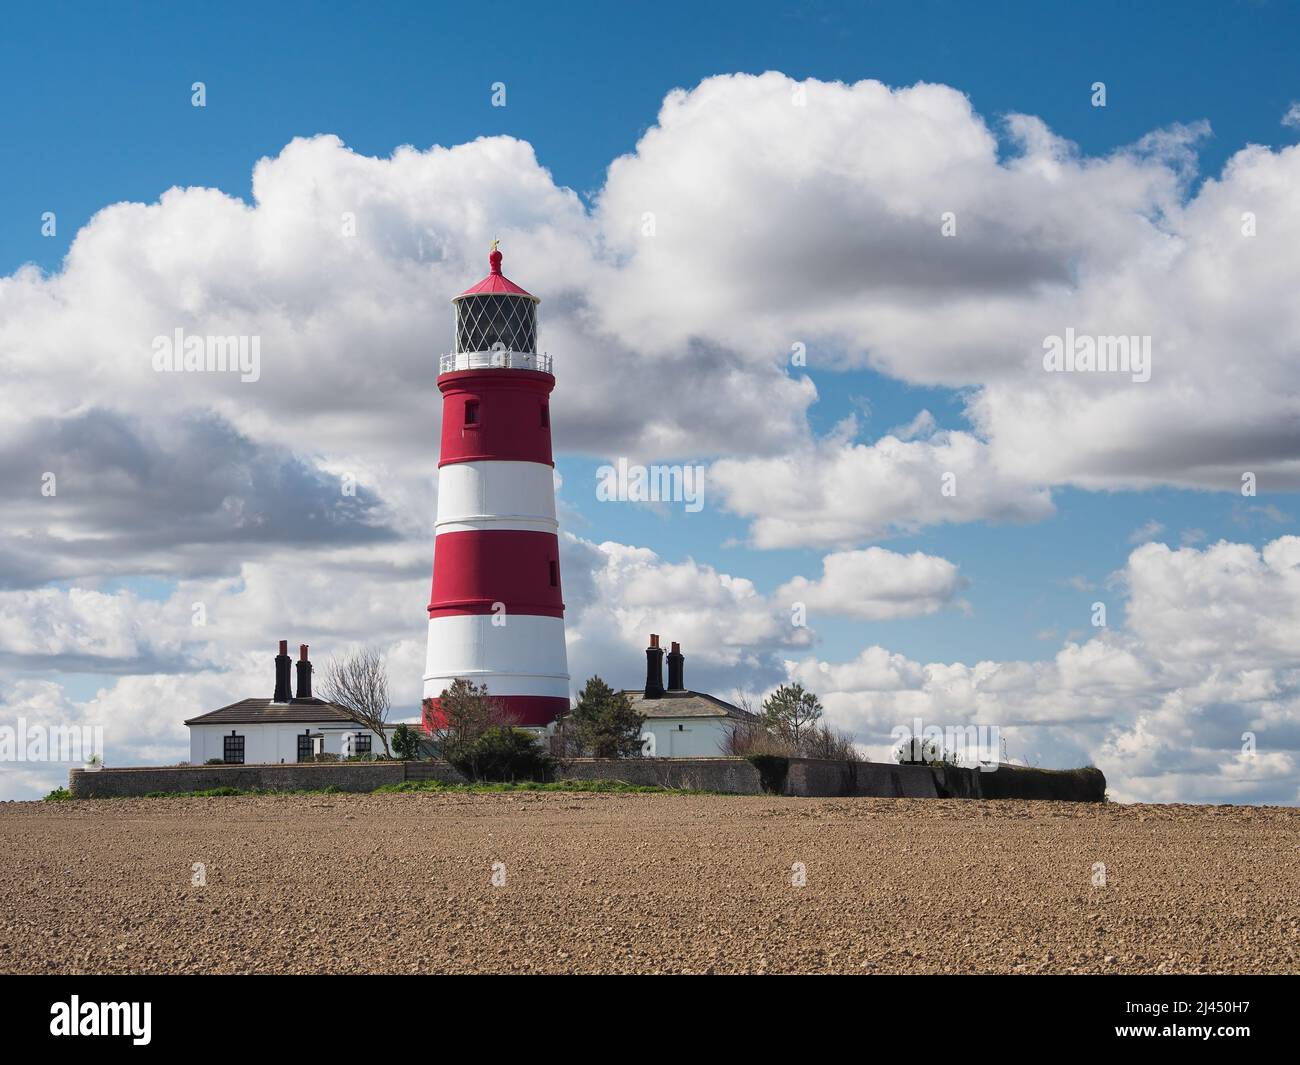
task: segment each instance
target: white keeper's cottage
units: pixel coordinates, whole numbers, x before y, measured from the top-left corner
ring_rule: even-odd
[[[663,682],[664,653],[657,634],[651,634],[647,654],[647,673],[644,689],[623,690],[636,713],[645,717],[642,727],[643,753],[649,757],[716,757],[725,754],[725,746],[731,731],[739,725],[756,722],[755,715],[714,696],[686,689],[684,683],[684,656],[677,642],[673,642],[667,655],[668,683],[666,689]]]
[[[273,697],[246,699],[185,721],[190,730],[190,764],[200,765],[214,760],[229,764],[271,764],[309,761],[323,752],[339,756],[383,753],[384,746],[379,736],[353,719],[343,707],[311,696],[311,667],[307,645],[301,645],[297,671],[297,695],[290,696],[288,641],[281,641],[275,661],[276,681]],[[390,743],[395,724],[387,729]]]

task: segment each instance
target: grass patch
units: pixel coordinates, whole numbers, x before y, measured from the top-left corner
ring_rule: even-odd
[[[382,785],[371,793],[483,793],[538,792],[639,794],[645,793],[688,794],[717,794],[710,792],[654,785],[639,785],[617,780],[563,780],[544,783],[528,781],[510,782],[445,783],[433,780]],[[317,789],[286,789],[238,788],[231,785],[190,791],[151,791],[139,797],[154,799],[174,798],[298,795],[337,795],[346,793],[333,786]],[[74,798],[66,788],[59,788],[46,796],[46,801],[65,801]]]
[[[605,793],[629,794],[634,793],[710,794],[705,792],[655,785],[639,785],[617,780],[574,780],[570,779],[543,783],[529,781],[505,782],[449,783],[434,780],[414,781],[385,785],[376,788],[373,793],[486,793],[519,792]]]
[[[146,793],[140,797],[149,798],[173,798],[294,795],[330,795],[343,794],[339,789],[331,785],[320,789],[264,789],[260,788],[244,789],[229,786],[225,786],[189,791],[154,791]]]

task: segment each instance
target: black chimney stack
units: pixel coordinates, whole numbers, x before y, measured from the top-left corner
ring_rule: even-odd
[[[664,653],[659,644],[659,636],[651,633],[650,640],[650,646],[646,649],[647,663],[647,672],[644,696],[648,699],[657,699],[662,697],[664,693],[662,668]]]
[[[291,700],[290,681],[290,659],[287,653],[287,640],[280,640],[279,645],[279,652],[275,659],[275,690],[271,702],[278,703],[287,703]]]
[[[668,672],[668,691],[684,691],[684,656],[681,652],[679,642],[672,642],[670,651],[667,656]]]
[[[304,644],[300,646],[300,658],[296,664],[297,680],[297,688],[295,702],[304,702],[313,701],[311,687],[311,677],[312,667],[308,657],[308,645]]]

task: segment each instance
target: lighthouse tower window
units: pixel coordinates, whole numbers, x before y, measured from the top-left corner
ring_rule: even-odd
[[[549,568],[549,582],[551,587],[558,587],[558,565],[556,561],[552,560],[548,562]]]
[[[543,402],[540,407],[540,427],[549,428],[549,406],[547,403]]]
[[[464,424],[467,426],[479,424],[479,402],[476,400],[468,400],[465,405],[465,409]]]

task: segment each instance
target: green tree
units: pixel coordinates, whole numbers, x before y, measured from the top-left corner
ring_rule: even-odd
[[[491,727],[511,724],[502,702],[490,695],[486,685],[477,685],[463,678],[455,678],[450,686],[442,691],[438,700],[438,716],[432,723],[433,738],[443,757],[450,760],[456,750],[469,747]]]
[[[798,751],[802,752],[822,715],[823,708],[815,693],[805,690],[801,684],[782,685],[763,702],[763,724],[775,735],[787,741]]]
[[[405,760],[413,759],[417,756],[419,748],[419,737],[416,731],[403,722],[397,726],[392,737],[392,748],[399,758]]]
[[[581,748],[600,758],[636,757],[642,753],[642,728],[645,718],[634,710],[627,696],[610,688],[599,676],[593,676],[586,683],[571,714],[571,722]]]

